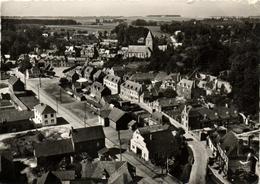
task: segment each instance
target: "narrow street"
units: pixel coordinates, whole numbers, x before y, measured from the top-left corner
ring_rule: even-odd
[[[162,177],[158,177],[159,173],[155,172],[155,167],[151,168],[146,165],[138,160],[133,156],[130,154],[126,153],[122,154],[122,159],[129,162],[129,163],[133,165],[138,169],[136,170],[143,174],[142,175],[143,177],[147,177],[155,179],[155,177],[157,181],[161,183],[168,183],[170,184],[175,183],[179,183],[178,180],[173,177],[166,175],[168,176]],[[70,123],[73,128],[78,128],[98,125],[98,118],[87,119],[85,123],[87,123],[85,125],[83,120],[79,118],[74,114],[67,109],[61,104],[58,104],[58,115],[62,115],[62,117]],[[43,89],[39,89],[40,97],[40,101],[47,104],[53,108],[53,109],[57,109],[57,102],[49,96],[46,93]],[[35,94],[38,94],[38,86],[34,84],[36,83],[29,80],[26,81],[26,86],[28,90],[32,90]],[[115,146],[119,148],[119,143],[114,141],[109,138],[111,137],[106,137],[106,147],[110,148]],[[105,133],[107,136],[106,132],[106,128],[104,128]],[[153,181],[152,179],[151,182]]]

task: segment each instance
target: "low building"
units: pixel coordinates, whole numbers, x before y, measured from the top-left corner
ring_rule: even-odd
[[[108,87],[102,85],[102,84],[98,82],[94,82],[91,86],[90,96],[93,97],[94,97],[99,100],[101,100],[102,97],[110,95],[111,93],[109,89],[110,88],[106,88]]]
[[[194,89],[195,85],[194,81],[186,79],[182,79],[182,81],[181,79],[179,83],[178,81],[177,87],[177,91],[176,91],[178,95],[183,97],[187,99],[191,99],[192,97],[192,90]]]
[[[114,107],[111,112],[110,112],[108,117],[109,121],[109,125],[113,128],[117,130],[124,130],[128,129],[128,124],[131,120],[126,112],[123,111],[115,107]]]
[[[21,79],[14,76],[11,76],[8,80],[9,85],[9,89],[11,93],[17,94],[24,93],[25,89],[24,83],[20,80]]]
[[[109,117],[108,119],[109,113],[112,111],[110,110],[103,110],[101,111],[100,111],[98,116],[99,122],[99,124],[105,127],[108,127],[109,125]]]
[[[117,76],[111,75],[107,75],[103,80],[103,84],[111,90],[111,93],[112,95],[120,93],[120,90],[121,78]]]
[[[62,139],[60,140],[49,140],[44,142],[38,143],[34,143],[33,145],[34,151],[34,155],[37,160],[37,166],[43,166],[45,167],[52,166],[55,164],[53,163],[58,163],[63,159],[65,158],[66,162],[69,163],[71,162],[70,157],[74,152],[73,144],[71,139]]]
[[[82,128],[76,129],[72,129],[71,134],[75,153],[80,153],[85,152],[90,156],[94,158],[97,157],[98,153],[99,150],[104,148],[105,146],[105,135],[102,126],[94,126],[92,127]]]
[[[136,103],[140,102],[140,97],[143,90],[142,87],[142,85],[138,83],[128,80],[126,81],[120,85],[120,97],[125,100],[128,100],[134,102],[138,102]]]
[[[93,81],[93,76],[96,71],[97,70],[93,67],[89,66],[87,66],[84,71],[84,76],[89,82]]]
[[[74,83],[80,78],[80,75],[74,70],[70,70],[72,71],[67,71],[69,72],[65,73],[66,78],[69,82],[73,84]]]
[[[35,122],[36,126],[43,126],[56,125],[57,123],[57,118],[56,111],[49,106],[45,104],[41,103],[34,107],[34,116],[33,121]]]
[[[133,179],[135,175],[135,168],[128,163],[127,162],[119,161],[96,161],[98,162],[86,163],[81,163],[82,168],[81,173],[82,178],[86,180],[88,184],[89,183],[104,183],[113,184],[130,183],[134,183]]]
[[[178,153],[179,146],[178,145],[173,132],[169,129],[169,125],[152,125],[154,126],[149,126],[141,128],[139,128],[133,133],[133,137],[130,141],[130,150],[146,161],[150,160],[155,162],[160,161],[162,162],[173,156]]]
[[[0,133],[6,133],[22,131],[29,130],[35,128],[33,122],[29,120],[33,116],[33,112],[29,111],[19,111],[15,109],[1,109],[0,112]]]

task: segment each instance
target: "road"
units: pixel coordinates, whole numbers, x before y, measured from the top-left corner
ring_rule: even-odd
[[[206,184],[206,180],[207,168],[209,156],[207,153],[207,150],[203,143],[196,139],[198,138],[194,136],[189,132],[187,130],[184,136],[187,139],[192,141],[188,141],[188,145],[192,150],[194,158],[194,163],[193,163],[190,175],[189,183],[196,184]],[[179,123],[175,120],[174,120],[166,114],[164,112],[163,114],[170,119],[171,124],[178,128],[183,128],[185,131],[185,127],[184,127]]]
[[[141,171],[143,177],[147,177],[151,182],[155,179],[151,179],[154,178],[161,183],[170,183],[168,184],[180,183],[176,178],[169,176],[162,177],[158,177],[159,173],[155,172],[155,169],[148,166],[141,162],[133,156],[131,155],[126,152],[122,154],[122,159],[127,161],[131,164],[135,166],[140,173]],[[98,118],[94,118],[86,120],[86,124],[84,124],[83,120],[79,118],[74,114],[67,109],[61,104],[59,104],[58,109],[58,115],[62,116],[62,117],[70,123],[72,127],[76,128],[80,128],[86,126],[86,127],[98,125]],[[54,109],[58,108],[57,107],[57,102],[48,95],[45,91],[40,88],[39,90],[41,103],[42,102],[46,104],[47,104],[53,108]],[[26,82],[26,87],[28,90],[32,90],[35,94],[38,94],[38,87],[35,82],[36,81],[28,80]],[[106,145],[108,148],[115,147],[119,147],[119,144],[108,137],[106,137]],[[103,131],[106,131],[105,127]],[[51,82],[51,79],[50,81],[47,82]],[[106,132],[105,133],[107,136]]]

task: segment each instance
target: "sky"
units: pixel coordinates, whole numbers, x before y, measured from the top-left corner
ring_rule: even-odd
[[[1,15],[4,16],[141,16],[153,14],[178,14],[184,17],[198,17],[221,16],[253,16],[260,15],[260,0],[74,0],[76,1],[68,0],[33,0],[29,1],[25,0],[16,1],[12,0],[1,0]]]

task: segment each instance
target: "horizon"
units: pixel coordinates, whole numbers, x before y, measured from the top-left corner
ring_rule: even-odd
[[[142,0],[108,0],[64,1],[29,1],[23,0],[25,1],[7,1],[1,2],[1,16],[6,17],[46,17],[112,17],[119,16],[126,17],[156,15],[180,15],[181,17],[194,18],[204,18],[217,16],[230,17],[239,17],[260,16],[260,0],[183,0],[161,0],[160,2],[156,1]]]

